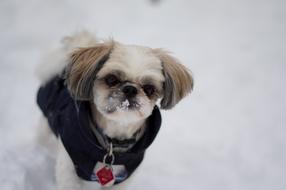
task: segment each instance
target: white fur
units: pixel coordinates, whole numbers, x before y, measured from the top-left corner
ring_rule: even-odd
[[[159,58],[153,54],[151,49],[147,47],[138,46],[134,45],[127,45],[119,43],[116,43],[114,48],[108,60],[102,69],[98,74],[100,76],[109,71],[116,69],[124,71],[130,79],[138,80],[143,77],[149,76],[155,78],[159,81],[164,81],[164,77],[162,73],[162,66],[161,62]]]

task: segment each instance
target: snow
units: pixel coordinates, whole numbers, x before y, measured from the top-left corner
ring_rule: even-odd
[[[41,147],[33,141],[37,128],[37,124],[40,113],[35,103],[35,95],[39,84],[35,78],[34,71],[46,51],[57,45],[63,36],[84,28],[96,32],[97,36],[107,38],[111,36],[115,39],[126,43],[165,48],[173,51],[175,55],[194,72],[195,86],[193,94],[181,102],[175,109],[163,113],[163,125],[158,137],[148,151],[143,164],[134,181],[131,182],[129,189],[141,190],[146,189],[188,189],[205,190],[209,189],[230,190],[267,190],[271,189],[282,190],[286,189],[286,135],[286,111],[285,68],[286,56],[285,51],[286,45],[286,14],[285,10],[286,2],[281,0],[242,0],[238,1],[220,0],[207,0],[195,1],[183,0],[173,1],[169,0],[153,1],[143,0],[139,1],[129,0],[114,1],[84,0],[80,1],[30,0],[23,1],[15,0],[1,0],[0,5],[0,26],[1,30],[0,73],[0,190],[36,190],[54,189],[54,159]]]
[[[130,104],[127,98],[126,100],[121,103],[119,107],[116,108],[118,109],[123,110],[127,110],[130,108],[128,108]]]

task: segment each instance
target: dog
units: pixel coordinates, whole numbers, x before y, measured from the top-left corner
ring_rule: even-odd
[[[147,47],[123,44],[113,40],[99,41],[91,34],[87,32],[81,32],[63,39],[63,45],[46,57],[38,72],[41,83],[37,96],[37,103],[43,115],[39,135],[39,140],[46,145],[56,147],[56,180],[58,190],[79,190],[89,188],[96,189],[107,188],[124,189],[142,161],[146,150],[154,140],[160,128],[161,122],[160,109],[170,110],[182,99],[193,90],[193,78],[191,72],[175,58],[162,49],[154,49]]]

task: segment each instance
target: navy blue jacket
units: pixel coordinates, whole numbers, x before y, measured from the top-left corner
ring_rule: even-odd
[[[90,119],[91,115],[90,102],[86,101],[77,101],[72,98],[65,84],[64,79],[56,77],[39,89],[37,97],[37,102],[40,108],[47,119],[49,124],[55,135],[60,136],[64,146],[73,162],[78,176],[89,181],[96,181],[94,172],[94,168],[97,162],[102,162],[104,155],[108,152],[103,148],[101,147],[90,127]],[[156,106],[147,121],[147,127],[145,132],[141,138],[131,149],[124,153],[114,152],[115,158],[114,165],[124,165],[127,171],[127,176],[128,178],[139,165],[143,159],[145,151],[153,141],[159,131],[161,123],[161,116],[158,107]],[[117,184],[122,181],[116,181]]]

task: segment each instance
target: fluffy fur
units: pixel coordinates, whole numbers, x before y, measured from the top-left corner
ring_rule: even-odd
[[[42,84],[44,84],[50,79],[56,75],[63,73],[69,90],[74,99],[79,100],[86,100],[90,101],[94,118],[98,118],[95,122],[103,129],[104,134],[111,138],[115,138],[121,140],[131,138],[136,131],[140,128],[144,129],[146,118],[151,114],[153,109],[158,101],[163,109],[171,109],[193,89],[193,79],[189,70],[176,59],[169,55],[165,50],[132,45],[127,45],[111,40],[103,42],[99,42],[90,34],[86,32],[82,32],[70,37],[66,37],[63,41],[63,47],[50,55],[46,58],[46,62],[38,71]],[[74,170],[72,162],[59,139],[56,175],[59,190],[76,190],[83,189],[85,182],[78,178]],[[115,186],[115,190],[123,187],[125,183]],[[42,125],[49,125],[46,121],[42,120]],[[93,183],[97,188],[99,184]],[[41,137],[46,135],[41,133]]]

